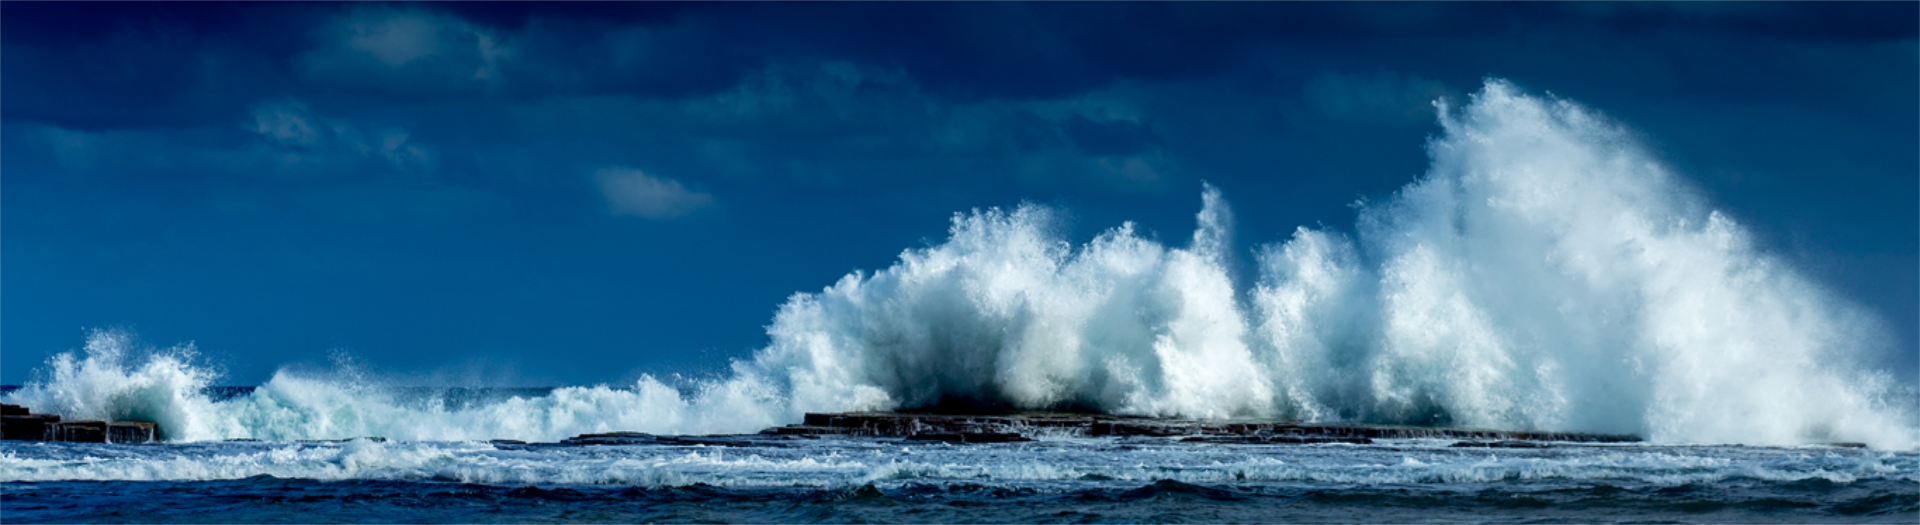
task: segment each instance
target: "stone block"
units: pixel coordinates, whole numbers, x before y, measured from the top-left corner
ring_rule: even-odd
[[[157,425],[152,422],[130,421],[116,421],[108,424],[106,428],[106,440],[110,443],[150,443],[156,441]]]
[[[60,420],[59,416],[48,414],[38,415],[10,415],[0,416],[0,438],[11,440],[22,440],[39,441],[48,439],[47,429],[50,425],[56,423]]]
[[[927,432],[910,435],[907,439],[914,440],[937,441],[951,443],[998,443],[1027,442],[1033,440],[1017,433],[979,432]]]
[[[95,420],[85,420],[81,421],[64,421],[51,424],[48,428],[48,441],[99,443],[107,443],[107,422]]]

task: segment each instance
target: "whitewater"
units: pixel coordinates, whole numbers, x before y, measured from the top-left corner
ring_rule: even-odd
[[[795,294],[780,306],[768,330],[769,344],[716,380],[668,383],[647,375],[632,385],[567,387],[473,404],[412,398],[353,376],[282,371],[250,392],[226,398],[207,393],[218,378],[189,345],[143,349],[125,332],[98,330],[78,353],[57,354],[27,385],[0,398],[69,419],[155,420],[170,443],[387,437],[393,444],[307,445],[263,451],[220,449],[249,458],[231,466],[160,459],[106,478],[181,478],[164,472],[202,472],[213,480],[263,475],[321,479],[356,478],[342,458],[380,451],[382,461],[415,461],[491,438],[549,442],[588,432],[637,431],[664,434],[748,433],[801,420],[802,413],[940,407],[974,410],[1061,410],[1199,418],[1264,418],[1635,434],[1661,445],[1718,444],[1789,446],[1859,441],[1878,451],[1913,451],[1920,439],[1915,390],[1864,364],[1892,348],[1887,327],[1870,312],[1823,287],[1759,245],[1734,217],[1715,208],[1619,124],[1572,101],[1527,93],[1504,80],[1491,80],[1459,108],[1437,103],[1440,131],[1427,142],[1430,170],[1389,196],[1361,202],[1353,229],[1307,228],[1255,249],[1253,278],[1235,280],[1233,216],[1222,189],[1204,186],[1196,231],[1184,246],[1162,244],[1122,223],[1081,244],[1063,238],[1059,211],[1032,204],[957,213],[945,242],[905,251],[886,269],[849,274],[819,292]],[[0,456],[0,476],[9,481],[87,478],[86,461],[8,453]],[[428,478],[488,481],[528,470],[471,468],[447,459],[417,469],[457,469]],[[868,480],[890,476],[863,462],[835,479]],[[647,463],[705,465],[722,460],[695,455],[644,459]],[[1496,461],[1491,468],[1453,466],[1437,476],[1472,476],[1513,466]],[[1912,455],[1849,458],[1870,471]],[[796,469],[838,472],[831,460],[807,456]],[[1255,476],[1313,476],[1277,466]],[[488,452],[503,462],[541,460]],[[1430,465],[1480,461],[1445,456]]]

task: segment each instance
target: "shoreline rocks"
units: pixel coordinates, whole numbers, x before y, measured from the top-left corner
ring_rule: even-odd
[[[1456,439],[1455,447],[1502,448],[1538,448],[1553,443],[1618,443],[1642,441],[1639,436],[1589,433],[1497,430],[1338,423],[1311,423],[1283,420],[1203,420],[1054,412],[991,414],[948,414],[880,412],[806,413],[801,423],[766,429],[757,434],[725,436],[663,436],[634,432],[615,432],[575,436],[552,445],[664,445],[769,446],[784,442],[830,437],[889,438],[959,444],[1027,442],[1039,437],[1167,438],[1182,443],[1268,445],[1341,443],[1366,444],[1378,439]],[[58,415],[36,414],[20,405],[0,405],[0,439],[15,440],[105,443],[148,443],[156,441],[160,430],[154,422],[81,420],[64,422]],[[510,440],[494,440],[495,445],[510,446],[538,445]],[[1838,446],[1860,446],[1849,442]]]
[[[802,423],[763,430],[762,435],[817,437],[831,436],[920,438],[960,443],[1007,442],[1010,435],[1026,440],[1036,436],[1087,437],[1151,437],[1178,438],[1181,442],[1251,444],[1371,443],[1375,439],[1401,439],[1424,438],[1471,440],[1475,447],[1482,443],[1500,443],[1492,446],[1516,447],[1516,443],[1574,442],[1579,443],[1617,443],[1642,441],[1639,436],[1568,432],[1516,431],[1361,424],[1314,423],[1280,420],[1202,420],[1046,412],[993,415],[961,415],[863,412],[855,413],[807,413]]]
[[[155,442],[159,433],[157,424],[152,422],[134,421],[62,420],[60,416],[49,414],[32,414],[29,408],[20,405],[0,404],[0,439],[10,440],[99,443],[148,443]]]

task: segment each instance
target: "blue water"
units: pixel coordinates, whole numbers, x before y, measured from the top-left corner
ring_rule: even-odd
[[[1920,453],[1815,446],[1790,448],[1563,444],[1541,449],[1465,449],[1444,440],[1382,441],[1372,445],[1242,445],[1186,444],[1155,438],[1064,438],[1012,444],[956,445],[873,438],[745,441],[742,446],[656,445],[581,446],[474,442],[224,442],[142,445],[0,442],[0,508],[7,523],[139,522],[208,523],[648,521],[801,522],[1476,522],[1828,522],[1913,523],[1920,515]]]

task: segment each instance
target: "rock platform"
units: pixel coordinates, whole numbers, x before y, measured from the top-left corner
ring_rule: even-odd
[[[895,437],[969,443],[1024,441],[1037,436],[1081,437],[1171,437],[1183,442],[1257,444],[1371,443],[1373,439],[1400,439],[1423,438],[1467,440],[1475,446],[1514,447],[1521,443],[1567,442],[1584,443],[1641,442],[1639,436],[1566,432],[1518,431],[1363,424],[1312,423],[1278,420],[1204,420],[1044,412],[995,415],[951,415],[879,412],[807,413],[800,424],[765,429],[762,434],[814,437],[828,436]]]
[[[0,404],[0,439],[11,440],[104,443],[148,443],[156,441],[158,428],[154,422],[134,421],[62,420],[61,416],[49,414],[32,414],[28,408],[20,405]]]

